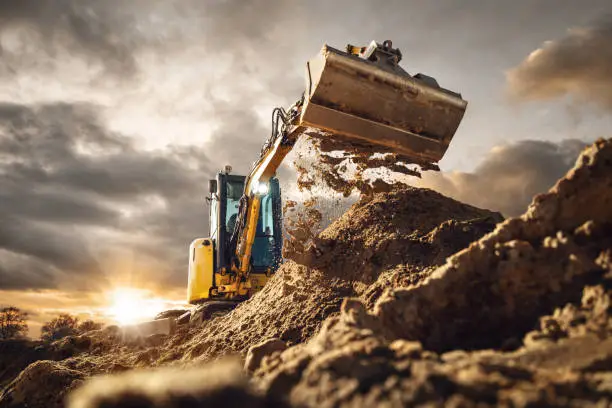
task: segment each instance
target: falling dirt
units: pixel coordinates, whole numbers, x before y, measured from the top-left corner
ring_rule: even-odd
[[[464,406],[609,406],[612,402],[612,308],[612,140],[600,141],[583,152],[572,171],[547,193],[536,197],[524,216],[503,221],[497,213],[468,206],[430,190],[395,185],[387,192],[366,194],[343,215],[289,257],[263,290],[228,313],[196,327],[182,328],[169,338],[123,344],[110,329],[60,341],[39,355],[41,359],[18,374],[18,368],[30,362],[24,360],[3,375],[0,407],[57,407],[68,394],[71,407],[148,407],[236,405],[271,406]],[[122,374],[81,383],[91,375],[127,372]]]
[[[287,236],[283,244],[283,258],[290,258],[292,253],[303,253],[309,245],[311,245],[318,232],[320,232],[323,215],[318,206],[318,200],[315,196],[305,201],[300,207],[295,201],[288,201],[285,205],[283,210],[284,218],[284,225]]]
[[[393,179],[393,175],[404,175],[420,177],[421,170],[439,170],[437,166],[425,161],[420,161],[386,151],[382,147],[356,143],[356,141],[344,141],[339,137],[326,137],[318,136],[299,140],[300,146],[296,159],[293,163],[298,175],[297,185],[300,191],[310,191],[314,188],[324,186],[346,197],[355,192],[365,195],[370,195],[381,192],[388,192],[404,184]],[[303,160],[305,156],[309,160]]]

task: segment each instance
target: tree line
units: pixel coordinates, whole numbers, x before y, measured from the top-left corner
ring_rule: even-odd
[[[67,313],[63,313],[52,319],[44,324],[41,329],[41,339],[44,341],[54,341],[70,335],[79,335],[94,330],[102,329],[103,324],[90,320],[81,320],[74,316]],[[14,306],[0,308],[0,340],[25,339],[29,330],[27,322],[28,317],[28,313]]]

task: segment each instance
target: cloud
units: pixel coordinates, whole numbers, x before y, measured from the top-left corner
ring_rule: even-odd
[[[39,69],[51,66],[55,61],[76,53],[91,63],[97,63],[107,71],[119,75],[133,75],[136,71],[136,63],[131,51],[136,32],[133,16],[128,13],[112,13],[112,6],[118,7],[117,2],[83,2],[75,0],[54,0],[41,2],[32,0],[0,0],[0,32],[2,36],[1,50],[6,72],[17,69],[22,65],[31,64]]]
[[[527,140],[493,148],[473,172],[443,172],[439,173],[427,172],[423,174],[423,178],[412,184],[419,186],[431,188],[456,199],[479,207],[501,212],[506,216],[515,216],[521,214],[527,207],[535,195],[546,191],[573,166],[579,153],[586,145],[582,140],[568,139],[557,143],[545,141]]]
[[[569,95],[573,97],[578,101],[595,104],[606,111],[612,111],[612,46],[612,15],[605,20],[590,27],[577,28],[569,30],[568,35],[560,40],[546,42],[542,47],[533,52],[519,66],[508,72],[507,77],[509,89],[512,95],[523,100],[542,100],[553,99]]]
[[[177,149],[165,152],[138,151],[131,140],[108,131],[101,125],[94,106],[64,103],[30,106],[3,103],[0,108],[0,288],[42,289],[63,287],[90,288],[112,276],[112,268],[104,259],[103,253],[117,253],[127,248],[143,257],[152,256],[147,264],[159,263],[163,266],[149,276],[159,275],[160,284],[170,282],[175,285],[183,281],[186,262],[186,247],[191,239],[205,232],[206,211],[203,202],[205,182],[215,171],[202,149],[191,148]]]
[[[299,1],[257,0],[246,3],[236,0],[226,1],[174,0],[136,0],[128,2],[117,0],[94,1],[70,0],[48,0],[41,2],[34,0],[0,0],[0,73],[15,74],[25,68],[31,72],[68,69],[75,70],[75,60],[84,60],[86,65],[77,66],[82,72],[94,71],[93,77],[104,76],[108,79],[131,79],[141,72],[143,62],[139,61],[146,53],[168,57],[155,62],[176,66],[175,59],[184,60],[192,52],[203,53],[212,61],[220,60],[225,56],[231,57],[231,66],[227,75],[242,73],[265,73],[271,70],[259,63],[267,59],[270,65],[287,58],[289,52],[295,54],[291,43],[277,40],[274,35],[300,24]],[[269,81],[279,77],[272,72]]]
[[[530,6],[531,14],[513,5],[479,6],[452,19],[457,7],[394,1],[382,8],[377,1],[361,2],[357,8],[350,2],[259,0],[247,2],[239,0],[135,0],[128,2],[117,0],[0,0],[0,288],[76,290],[106,283],[125,268],[130,271],[128,278],[169,288],[184,288],[187,246],[192,238],[207,234],[207,210],[204,199],[207,179],[226,164],[232,164],[238,174],[247,172],[270,131],[268,114],[274,106],[291,104],[302,93],[304,63],[325,41],[340,48],[347,42],[363,43],[370,40],[390,38],[409,56],[404,65],[411,72],[426,66],[441,70],[430,73],[452,88],[461,91],[482,87],[480,72],[447,61],[473,62],[474,58],[459,58],[467,52],[481,53],[474,44],[500,49],[499,43],[513,36],[517,19],[540,15],[544,5]],[[503,30],[483,35],[474,25],[488,26],[503,6]],[[436,35],[419,35],[433,27],[441,28]],[[464,84],[469,72],[479,81]],[[151,149],[156,144],[167,146],[163,151]],[[444,36],[444,29],[462,36]],[[294,175],[285,170],[284,181]]]
[[[63,0],[13,2],[0,0],[0,81],[6,85],[0,96],[0,129],[0,288],[26,289],[89,288],[109,284],[118,269],[131,269],[126,279],[157,286],[184,287],[188,245],[193,238],[207,234],[208,216],[204,198],[207,179],[226,164],[232,164],[237,173],[247,173],[270,131],[267,119],[263,125],[257,110],[282,94],[282,104],[298,97],[302,85],[301,70],[289,71],[284,66],[295,50],[291,42],[279,42],[275,35],[298,20],[294,2],[274,1],[236,2],[166,1],[102,2]],[[175,136],[159,130],[166,121],[184,121],[185,126],[170,128],[170,132],[187,131],[199,147],[171,147],[155,152],[141,142]],[[119,115],[125,115],[127,122],[138,124],[133,135],[112,124]],[[99,80],[122,80],[122,86],[110,86]],[[209,135],[198,135],[201,125],[211,128]]]

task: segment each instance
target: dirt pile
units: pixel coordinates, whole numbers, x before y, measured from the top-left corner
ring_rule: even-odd
[[[268,356],[255,374],[260,389],[271,395],[286,395],[293,406],[316,406],[327,407],[343,405],[358,406],[413,406],[417,405],[450,406],[593,406],[599,403],[604,405],[612,399],[610,370],[611,342],[592,337],[569,344],[561,343],[545,348],[525,348],[513,353],[496,352],[492,350],[473,352],[458,350],[442,354],[424,350],[421,343],[399,339],[390,341],[381,335],[380,322],[366,312],[361,303],[347,301],[340,316],[329,319],[320,333],[305,346],[293,348]]]
[[[582,154],[573,170],[548,193],[537,197],[524,216],[501,223],[494,231],[454,256],[424,280],[408,287],[385,291],[371,311],[358,299],[345,301],[340,314],[327,319],[321,331],[307,343],[265,356],[254,376],[261,391],[273,395],[286,395],[295,406],[337,406],[341,404],[372,406],[383,403],[401,406],[423,404],[466,406],[520,405],[607,406],[612,402],[612,339],[608,337],[611,319],[612,269],[612,140],[598,142]]]
[[[509,220],[498,226],[494,233],[482,239],[469,250],[454,256],[422,285],[399,290],[379,301],[374,312],[389,327],[394,336],[422,341],[429,349],[475,348],[498,347],[505,341],[522,335],[534,325],[539,317],[568,302],[579,302],[584,285],[601,282],[609,271],[609,258],[612,245],[612,143],[602,141],[588,150],[579,158],[577,166],[548,193],[536,197],[526,213],[521,217]]]
[[[30,364],[36,361],[46,359],[52,359],[53,355],[48,349],[42,345],[42,342],[37,342],[26,340],[4,340],[0,342],[0,391],[9,383],[25,368]]]
[[[289,260],[283,265],[262,291],[226,315],[212,319],[200,327],[181,330],[161,344],[121,344],[112,329],[63,339],[54,346],[62,355],[61,367],[84,376],[118,373],[133,368],[167,365],[190,365],[197,361],[206,361],[236,353],[244,358],[251,347],[269,341],[279,350],[305,342],[317,333],[325,319],[338,314],[343,298],[360,296],[371,305],[388,288],[423,279],[435,266],[443,263],[446,256],[466,247],[475,239],[492,230],[500,218],[498,214],[468,206],[434,192],[404,186],[389,193],[382,193],[364,198],[316,237],[314,244],[295,258],[302,263]],[[252,354],[252,371],[259,366],[263,357],[272,352],[264,347]],[[37,383],[38,377],[26,377],[21,381]],[[0,399],[0,406],[12,406],[4,400]],[[40,394],[47,389],[41,386]]]
[[[408,265],[414,268],[424,268],[443,263],[446,257],[467,246],[475,239],[492,230],[497,223],[503,220],[500,214],[463,204],[430,190],[402,186],[390,192],[363,197],[357,204],[321,233],[303,253],[288,254],[291,259],[312,268],[325,271],[328,275],[369,284],[373,283],[382,271],[400,265]]]
[[[183,359],[208,359],[235,352],[245,355],[249,347],[266,339],[277,338],[290,345],[302,343],[316,333],[324,319],[338,311],[343,298],[365,294],[369,286],[383,273],[392,275],[392,271],[410,276],[444,262],[445,256],[464,248],[475,239],[492,230],[501,215],[463,204],[432,191],[405,186],[390,193],[382,193],[363,199],[321,233],[305,255],[293,254],[295,261],[286,261],[263,290],[228,314],[210,321],[187,341],[176,348],[176,352],[184,355]],[[393,283],[384,280],[376,293],[381,293],[384,287]],[[369,299],[375,297],[375,292],[368,292]]]
[[[85,376],[82,372],[66,368],[63,364],[56,362],[43,360],[31,364],[24,370],[20,373],[18,377],[5,388],[0,395],[0,406],[47,407],[62,406],[65,396],[73,389],[82,383]]]

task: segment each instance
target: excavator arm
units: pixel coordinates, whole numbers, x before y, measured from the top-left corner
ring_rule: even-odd
[[[271,135],[262,148],[259,159],[255,162],[245,181],[244,192],[240,202],[240,206],[235,228],[230,243],[230,250],[235,253],[232,269],[237,276],[237,293],[242,294],[249,290],[248,275],[251,269],[251,259],[252,249],[254,244],[262,197],[268,193],[270,180],[275,174],[287,154],[291,151],[297,140],[306,128],[296,124],[300,114],[303,103],[303,98],[298,101],[287,111],[281,108],[276,108],[273,112],[273,127]]]
[[[222,289],[230,298],[249,295],[251,287],[250,279],[252,250],[255,239],[262,198],[268,193],[270,180],[299,137],[305,133],[368,144],[417,163],[433,164],[442,158],[463,117],[467,103],[459,94],[440,87],[434,78],[421,74],[411,76],[398,65],[402,55],[399,49],[393,48],[390,40],[380,44],[374,41],[366,47],[347,46],[346,53],[325,45],[319,54],[308,62],[306,68],[306,89],[301,99],[288,110],[277,108],[272,113],[272,132],[246,179],[235,227],[230,240],[228,249],[233,256],[231,264],[232,283]]]

